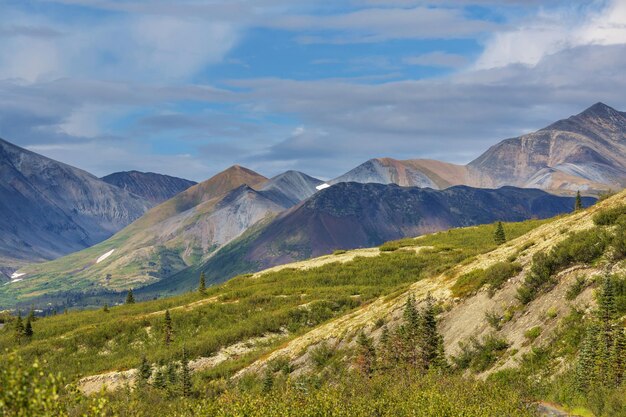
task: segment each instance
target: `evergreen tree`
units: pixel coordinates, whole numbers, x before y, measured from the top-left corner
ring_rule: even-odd
[[[382,329],[381,336],[379,342],[379,350],[378,359],[380,368],[385,369],[389,369],[394,363],[394,358],[392,346],[392,341],[390,333],[386,325]]]
[[[34,309],[35,308],[31,306],[28,316],[27,315],[27,320],[30,320],[32,324],[32,322],[36,321],[36,317]]]
[[[396,330],[396,346],[392,348],[399,352],[399,359],[403,362],[413,366],[418,365],[419,357],[419,334],[421,322],[421,318],[419,312],[417,311],[414,296],[410,293],[405,304],[403,315],[404,323]]]
[[[109,312],[109,308],[107,303],[105,303],[103,307],[103,312],[107,313]]]
[[[130,289],[127,294],[127,295],[126,299],[125,304],[134,304],[135,302],[135,301],[132,289]]]
[[[14,329],[14,337],[17,343],[20,343],[23,337],[24,337],[24,333],[25,331],[23,322],[20,311],[18,311],[18,314],[15,322]]]
[[[622,328],[616,331],[611,357],[614,385],[618,386],[622,383],[626,381],[626,334]]]
[[[169,310],[166,310],[164,320],[164,325],[165,345],[167,346],[171,343],[172,339],[173,332],[172,321]]]
[[[596,364],[598,343],[597,342],[598,328],[595,324],[591,324],[588,328],[582,342],[576,370],[576,381],[579,389],[586,392],[596,381],[595,377],[597,369]]]
[[[139,367],[137,377],[138,375],[138,382],[142,384],[146,384],[149,380],[152,375],[152,367],[150,363],[148,361],[145,355],[142,358],[141,363]]]
[[[425,369],[444,366],[445,361],[445,356],[443,353],[443,341],[442,337],[438,331],[434,299],[429,295],[426,300],[426,304],[421,315],[422,319],[419,337],[420,342],[421,366]]]
[[[31,337],[33,336],[33,332],[30,315],[29,315],[26,320],[26,323],[24,327],[24,335],[27,337]]]
[[[273,373],[269,367],[267,368],[266,368],[262,382],[262,389],[264,393],[266,393],[270,392],[273,386],[274,382],[274,377]]]
[[[403,314],[404,323],[411,332],[417,332],[419,328],[420,324],[420,316],[417,310],[414,296],[411,293],[407,298],[404,309]]]
[[[611,374],[611,354],[612,346],[608,347],[605,342],[605,339],[602,334],[597,342],[596,347],[595,361],[593,373],[594,377],[593,383],[603,386],[608,386],[613,378]]]
[[[201,272],[199,281],[198,292],[201,294],[205,294],[206,290],[205,273],[203,272]]]
[[[174,387],[177,385],[178,379],[178,371],[176,363],[172,361],[170,361],[167,366],[166,369],[166,374],[167,382],[170,387]]]
[[[167,384],[166,378],[162,366],[159,366],[156,371],[155,374],[153,382],[153,386],[157,388],[162,389],[166,388]]]
[[[602,279],[602,288],[598,295],[598,313],[599,319],[603,326],[604,327],[609,327],[616,318],[617,312],[615,301],[615,292],[613,279],[607,275]]]
[[[574,212],[581,210],[583,208],[582,203],[580,192],[581,191],[577,191],[575,202]]]
[[[183,346],[181,365],[180,381],[181,383],[181,392],[184,397],[188,397],[191,395],[192,387],[191,373],[188,364],[188,360],[186,350]]]
[[[502,222],[499,221],[497,224],[496,229],[494,233],[494,240],[497,245],[500,245],[506,242],[506,237]]]
[[[357,367],[361,373],[367,375],[371,374],[374,370],[375,365],[376,361],[376,350],[371,339],[366,336],[364,332],[361,332],[357,339],[357,353],[355,362]]]
[[[436,355],[432,365],[433,368],[439,369],[443,371],[448,370],[450,367],[445,355],[444,342],[442,334],[438,334],[437,343]]]

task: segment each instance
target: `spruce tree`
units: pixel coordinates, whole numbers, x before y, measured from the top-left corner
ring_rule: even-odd
[[[180,375],[181,389],[182,396],[187,397],[191,396],[192,386],[191,373],[188,364],[188,360],[186,350],[183,346],[181,365],[181,371]]]
[[[601,323],[605,326],[610,326],[616,318],[617,312],[615,301],[615,291],[613,279],[607,275],[602,279],[602,288],[598,296],[598,315]]]
[[[420,345],[420,358],[421,366],[425,369],[429,369],[433,367],[441,366],[446,357],[441,357],[443,349],[443,341],[441,336],[438,331],[434,299],[429,295],[426,300],[426,304],[421,315],[422,319],[419,337]]]
[[[198,292],[201,294],[205,294],[206,290],[205,273],[203,272],[201,272],[199,280]]]
[[[397,340],[397,346],[393,348],[397,350],[402,361],[413,366],[417,366],[419,359],[419,340],[418,342],[421,319],[419,312],[417,310],[414,296],[410,293],[405,304],[403,315],[404,323],[396,330]]]
[[[420,316],[418,311],[416,307],[416,304],[414,296],[411,293],[407,298],[404,309],[403,315],[404,323],[411,331],[415,332],[418,330],[420,323]]]
[[[618,386],[622,383],[626,381],[626,334],[623,329],[618,329],[615,335],[611,358],[614,382],[614,385]]]
[[[31,321],[31,319],[29,315],[26,320],[26,323],[24,327],[24,335],[27,337],[32,337],[33,335],[33,331]]]
[[[20,343],[23,337],[24,337],[24,333],[25,331],[23,322],[20,311],[18,311],[18,314],[15,322],[14,329],[14,337],[17,343]]]
[[[274,377],[273,373],[269,367],[265,369],[265,371],[262,382],[262,390],[265,394],[266,393],[270,392],[273,386],[274,382]]]
[[[152,375],[152,367],[150,363],[148,361],[145,355],[142,358],[141,363],[139,367],[137,376],[138,376],[139,383],[143,384],[147,383]]]
[[[153,386],[160,389],[164,389],[167,385],[167,383],[164,371],[163,372],[162,366],[159,366],[156,371],[155,374],[153,382]]]
[[[178,372],[177,365],[172,361],[170,361],[167,366],[166,368],[166,372],[167,382],[170,387],[176,387],[179,378],[178,377]]]
[[[134,304],[135,302],[135,301],[132,289],[129,289],[126,299],[125,304]]]
[[[27,317],[27,320],[30,320],[32,322],[36,321],[36,317],[34,309],[35,308],[31,306],[29,313]]]
[[[582,343],[576,369],[576,381],[578,388],[582,391],[587,391],[596,381],[596,377],[595,379],[597,369],[596,365],[597,357],[598,340],[597,336],[600,329],[595,324],[591,324],[588,328],[582,342]]]
[[[173,329],[172,325],[172,321],[169,310],[166,310],[164,320],[164,327],[165,345],[167,346],[171,343],[172,339]]]
[[[506,242],[506,237],[502,222],[499,221],[497,224],[496,229],[494,233],[494,242],[498,245],[500,245]]]
[[[390,368],[393,364],[394,352],[392,348],[392,342],[390,333],[386,325],[382,329],[379,344],[379,354],[377,355],[379,363],[380,368],[385,369]]]
[[[356,365],[361,373],[367,375],[371,374],[374,370],[375,365],[376,361],[376,350],[371,339],[365,335],[362,331],[357,338],[357,346]]]
[[[580,191],[577,191],[575,202],[574,212],[581,210],[583,208],[582,203],[581,194],[580,196]]]

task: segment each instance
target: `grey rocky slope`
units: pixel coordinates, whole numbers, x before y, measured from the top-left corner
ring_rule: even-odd
[[[152,204],[142,198],[105,182],[86,172],[19,147],[0,139],[0,256],[5,272],[24,262],[47,260],[91,246],[107,238],[145,213]]]
[[[124,189],[145,199],[155,205],[163,202],[173,197],[183,191],[196,184],[196,182],[176,177],[160,174],[148,172],[133,171],[115,172],[100,179],[108,183]]]
[[[475,160],[466,165],[458,165],[434,160],[397,160],[389,158],[372,159],[328,183],[333,184],[344,182],[376,183],[426,187],[442,189],[455,185],[465,185],[484,188],[496,188],[507,185],[526,188],[537,188],[560,193],[571,193],[578,190],[591,194],[612,190],[618,190],[626,186],[626,113],[620,112],[602,103],[597,103],[581,113],[550,125],[536,132],[505,140],[493,146]]]
[[[537,132],[506,140],[494,146],[468,165],[470,176],[482,186],[495,187],[507,184],[519,186],[561,190],[568,189],[622,189],[626,184],[626,114],[618,111],[602,103],[597,103],[580,114],[557,122]]]
[[[261,189],[263,193],[267,198],[272,199],[278,203],[286,207],[292,206],[304,200],[313,195],[317,191],[315,187],[323,183],[322,181],[301,172],[291,170],[271,178]]]

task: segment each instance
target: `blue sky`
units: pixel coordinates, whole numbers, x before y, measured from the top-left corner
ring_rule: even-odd
[[[598,101],[626,111],[626,0],[587,1],[479,0],[351,0],[338,2],[287,0],[142,1],[138,0],[0,0],[0,138],[101,175],[120,170],[155,171],[202,181],[236,162],[270,177],[288,169],[297,169],[322,178],[331,178],[372,157],[431,158],[466,164],[495,142],[540,128],[556,120],[576,113]]]

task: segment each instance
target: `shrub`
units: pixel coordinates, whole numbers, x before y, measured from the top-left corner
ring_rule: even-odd
[[[509,262],[498,262],[485,270],[484,282],[490,285],[490,293],[492,294],[504,284],[507,280],[521,272],[522,267],[519,263]]]
[[[489,325],[496,330],[501,330],[502,316],[492,311],[488,311],[485,313],[485,317]]]
[[[34,416],[49,417],[66,416],[69,404],[78,404],[82,402],[89,411],[89,415],[104,415],[103,410],[106,404],[104,399],[96,397],[89,400],[81,396],[78,392],[70,390],[60,375],[54,375],[47,372],[36,359],[33,363],[27,363],[17,356],[12,354],[4,358],[0,371],[0,414],[4,416],[14,416],[19,417]]]
[[[616,223],[621,216],[626,214],[626,205],[620,205],[615,207],[607,209],[602,210],[597,213],[593,216],[593,221],[595,225],[601,226],[612,225]]]
[[[477,372],[482,372],[488,369],[505,353],[509,346],[506,340],[499,338],[492,334],[487,336],[481,341],[474,337],[470,338],[469,343],[459,343],[462,352],[457,356],[453,357],[453,361],[459,369],[471,369]]]
[[[558,314],[558,310],[554,307],[550,307],[546,312],[546,317],[550,319],[552,319],[556,318]]]
[[[311,358],[315,366],[319,369],[323,368],[329,363],[332,358],[334,354],[334,349],[329,346],[327,342],[324,342],[312,349],[311,354]]]
[[[608,235],[603,231],[595,228],[590,230],[582,231],[574,234],[558,244],[547,254],[539,252],[534,255],[531,268],[523,284],[518,290],[517,297],[524,305],[535,299],[539,292],[551,289],[557,283],[553,275],[560,270],[576,263],[590,263],[602,255],[608,244]]]
[[[566,293],[566,299],[570,301],[575,299],[585,288],[587,284],[586,285],[586,280],[584,276],[578,275],[575,280],[568,289]]]
[[[524,334],[524,336],[528,339],[532,341],[536,339],[541,334],[542,330],[540,326],[536,326],[527,330]]]
[[[385,252],[390,252],[398,250],[400,247],[399,245],[393,242],[389,242],[384,244],[379,247],[379,250]]]
[[[494,264],[486,269],[477,269],[461,276],[453,286],[452,290],[455,296],[465,296],[475,292],[487,283],[490,288],[490,296],[498,289],[510,278],[516,275],[522,270],[522,266],[518,263],[503,261]]]

